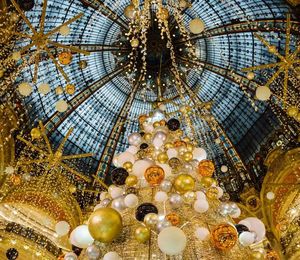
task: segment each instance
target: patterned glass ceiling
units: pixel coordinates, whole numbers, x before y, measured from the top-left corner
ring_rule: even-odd
[[[55,87],[67,84],[51,61],[45,60],[40,64],[38,81],[34,88],[34,93],[24,101],[26,105],[31,123],[35,125],[38,120],[43,120],[46,124],[52,141],[58,142],[71,126],[75,128],[66,147],[73,152],[91,152],[95,155],[89,162],[89,171],[95,171],[112,131],[131,92],[132,86],[120,71],[114,54],[110,51],[99,51],[103,45],[114,45],[127,23],[123,10],[130,1],[116,0],[103,1],[91,0],[82,1],[76,0],[63,1],[59,0],[49,0],[47,9],[45,31],[58,26],[80,12],[84,13],[83,17],[70,25],[71,33],[67,36],[55,35],[54,39],[62,43],[88,48],[92,53],[88,56],[75,53],[71,65],[64,68],[76,88],[75,94],[71,96],[66,94],[59,96],[55,94]],[[212,112],[216,119],[245,161],[250,160],[259,148],[259,144],[269,135],[276,125],[276,119],[265,103],[258,101],[256,112],[240,85],[253,95],[253,88],[241,70],[246,67],[277,61],[253,34],[253,28],[261,28],[261,34],[274,45],[279,47],[283,45],[285,28],[279,20],[284,20],[289,9],[285,1],[271,0],[217,0],[201,1],[193,1],[193,6],[184,12],[184,20],[187,27],[190,19],[200,17],[206,25],[206,33],[195,38],[194,42],[197,47],[197,54],[203,65],[197,69],[187,71],[187,84],[202,101],[213,101]],[[139,91],[134,97],[128,115],[124,130],[119,136],[116,152],[123,151],[127,145],[126,136],[137,129],[137,116],[151,110],[151,102],[157,97],[149,92],[145,98]],[[223,151],[214,141],[215,137],[205,123],[195,117],[193,121],[198,132],[202,132],[198,142],[210,150],[210,156],[215,158],[218,164],[222,164]],[[26,12],[31,22],[38,27],[43,1],[38,0],[33,10]],[[109,7],[118,17],[116,22],[102,14],[101,8],[95,8],[99,2]],[[58,114],[55,109],[55,103],[62,98],[68,101],[69,109],[64,113]],[[37,86],[45,82],[51,84],[51,92],[46,97],[38,93]],[[33,66],[26,69],[18,81],[32,80]],[[168,87],[167,96],[172,98],[178,95],[171,83]],[[265,82],[265,74],[259,73],[255,79],[259,84]],[[89,66],[85,69],[80,69],[77,63],[81,60],[86,60]],[[231,72],[243,77],[244,83],[233,79]],[[169,105],[169,111],[175,110]],[[293,35],[292,44],[296,43]],[[19,46],[25,43],[20,41]]]

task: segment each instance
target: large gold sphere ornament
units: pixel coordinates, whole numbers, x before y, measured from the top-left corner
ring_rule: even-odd
[[[128,187],[131,187],[137,184],[138,180],[138,179],[136,175],[130,175],[126,178],[125,183]]]
[[[189,23],[190,31],[194,34],[199,34],[203,32],[205,28],[205,24],[204,23],[201,19],[197,18],[194,18],[196,19],[191,20],[190,25]]]
[[[132,162],[126,162],[123,164],[123,168],[127,170],[127,171],[131,171],[133,166]]]
[[[195,181],[193,177],[191,175],[187,174],[181,174],[175,178],[174,182],[174,186],[175,190],[181,194],[183,194],[188,191],[192,191],[195,187]]]
[[[182,157],[185,162],[190,162],[193,158],[193,153],[188,151],[184,153],[183,153]]]
[[[143,243],[147,242],[150,238],[151,232],[149,228],[144,226],[140,226],[138,227],[137,227],[134,234],[135,238],[139,243]]]
[[[213,162],[209,160],[203,160],[199,162],[198,167],[198,171],[201,176],[206,177],[211,177],[213,175],[215,168]]]
[[[171,213],[167,214],[165,218],[174,226],[176,226],[180,224],[180,216],[179,218],[178,214],[174,213]]]
[[[135,48],[137,48],[139,45],[139,40],[135,38],[133,38],[130,42],[132,47]]]
[[[75,92],[75,85],[73,84],[67,84],[65,88],[65,92],[70,95],[73,95]]]
[[[163,164],[167,162],[168,162],[169,159],[167,153],[163,152],[159,153],[157,156],[157,160],[158,162]]]
[[[41,133],[39,129],[40,128],[33,128],[30,133],[32,140],[33,140],[37,139],[41,137]]]
[[[94,239],[103,243],[107,243],[111,242],[116,238],[118,237],[122,230],[122,218],[118,211],[112,208],[101,208],[92,213],[88,221],[88,228],[91,235]]]
[[[213,178],[209,177],[202,177],[200,180],[200,184],[201,184],[205,187],[207,188],[212,186],[213,183],[214,185],[215,180]]]
[[[232,225],[224,223],[219,225],[212,230],[211,235],[212,240],[216,248],[217,248],[223,251],[226,251],[234,247],[238,239],[238,234],[236,230]]]
[[[125,18],[132,19],[134,18],[136,13],[135,6],[131,4],[127,6],[124,10],[124,15],[127,17]]]
[[[147,169],[144,174],[144,176],[146,180],[151,186],[155,186],[160,184],[164,179],[165,175],[163,168],[162,168],[158,166],[152,166],[148,168]]]
[[[290,117],[293,117],[297,116],[297,115],[299,111],[297,107],[295,106],[290,106],[289,108],[288,106],[287,113]]]
[[[73,56],[71,52],[62,52],[58,54],[58,58],[59,62],[63,65],[67,65],[71,63]]]

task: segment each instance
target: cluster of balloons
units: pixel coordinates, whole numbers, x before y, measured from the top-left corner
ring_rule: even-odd
[[[210,208],[211,201],[218,200],[225,194],[212,177],[215,170],[214,164],[208,159],[204,149],[195,146],[193,142],[187,137],[182,137],[183,133],[180,129],[180,122],[174,118],[166,121],[162,111],[157,110],[151,116],[141,115],[139,121],[142,132],[130,134],[128,140],[130,147],[125,151],[115,156],[113,162],[116,168],[111,171],[111,184],[108,190],[100,194],[100,203],[96,205],[86,225],[82,225],[71,231],[70,240],[73,245],[81,248],[85,248],[88,255],[100,256],[108,260],[121,259],[117,252],[108,252],[104,255],[100,253],[98,248],[93,244],[94,240],[104,243],[114,242],[122,234],[124,222],[122,217],[127,213],[139,223],[133,230],[134,238],[139,243],[146,243],[153,234],[157,234],[157,245],[162,252],[168,255],[177,255],[182,253],[186,247],[187,241],[187,234],[179,227],[186,218],[175,209],[185,207],[189,210],[194,210],[193,214],[198,215],[207,212]],[[258,221],[248,218],[235,227],[234,224],[228,224],[220,223],[212,233],[205,227],[194,227],[194,236],[200,240],[204,240],[214,236],[216,248],[233,248],[239,236],[240,243],[245,246],[258,241],[262,239],[264,235]],[[236,218],[242,213],[235,203],[223,202],[219,208],[220,216],[230,216]],[[152,201],[147,201],[137,192],[151,187],[154,193]],[[219,235],[225,230],[232,232],[236,240],[223,241]],[[61,224],[60,233],[67,233],[67,227]],[[165,209],[161,211],[163,204]]]

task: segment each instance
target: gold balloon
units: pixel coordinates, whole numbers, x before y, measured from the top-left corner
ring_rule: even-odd
[[[144,226],[140,226],[136,228],[134,235],[135,235],[135,239],[140,243],[144,243],[148,241],[150,238],[150,233],[151,235],[150,229]]]
[[[126,185],[130,187],[136,185],[138,181],[138,180],[137,176],[133,175],[130,175],[126,178],[125,183]]]
[[[167,153],[163,152],[162,152],[158,154],[157,159],[158,162],[163,164],[167,162],[169,159]]]
[[[151,133],[146,133],[144,136],[145,141],[149,141],[153,138],[152,137]]]
[[[192,191],[187,191],[189,192],[184,193],[183,198],[185,202],[189,204],[195,201],[196,197],[196,193]]]
[[[127,171],[131,171],[133,166],[134,165],[130,162],[126,162],[123,164],[123,168],[127,170]]]
[[[122,218],[120,214],[115,209],[111,208],[101,208],[92,213],[88,221],[88,228],[91,235],[94,239],[103,243],[107,243],[111,242],[116,238],[118,237],[122,230]]]
[[[224,224],[220,224],[218,225],[212,230],[211,235],[212,240],[216,248],[217,248],[223,251],[226,251],[234,247],[238,239],[238,234],[236,230],[232,225],[225,223]]]
[[[200,180],[200,182],[203,186],[207,188],[210,187],[211,187],[212,183],[213,185],[214,179],[210,177],[202,177]]]
[[[195,181],[194,179],[191,175],[187,174],[181,174],[175,178],[174,182],[174,186],[175,190],[181,194],[183,194],[188,191],[192,191],[194,189],[195,185]]]
[[[194,149],[194,145],[190,143],[187,143],[186,146],[187,151],[192,152]]]
[[[251,260],[264,260],[265,259],[264,255],[260,252],[258,251],[254,251],[251,255]]]
[[[164,120],[160,120],[159,123],[160,121],[160,126],[165,126],[166,125],[166,121]]]
[[[203,160],[199,162],[198,167],[198,171],[201,176],[207,177],[211,177],[213,175],[215,168],[213,162],[209,160]]]
[[[160,122],[156,121],[158,122],[154,122],[153,125],[154,129],[155,128],[160,126]]]
[[[193,155],[192,152],[188,152],[188,151],[184,153],[182,157],[185,162],[189,162],[193,159]]]
[[[172,148],[175,146],[171,143],[169,142],[165,144],[165,148],[168,149]]]
[[[213,200],[213,199],[217,199],[219,191],[218,190],[216,187],[209,187],[211,188],[207,189],[206,193],[206,197]]]
[[[135,10],[135,6],[131,4],[127,6],[124,10],[124,15],[129,19],[133,19],[135,16],[135,12],[136,14]]]
[[[169,166],[174,170],[178,170],[181,165],[181,163],[179,159],[175,157],[171,158],[168,162]]]
[[[137,48],[139,45],[139,40],[135,38],[130,41],[131,45],[133,48]]]
[[[179,129],[177,130],[176,130],[175,134],[177,135],[175,136],[181,137],[183,134],[183,130]]]
[[[56,94],[56,95],[60,95],[63,94],[63,88],[60,86],[58,86],[58,88],[57,86],[55,90]]]
[[[144,220],[143,220],[146,225],[151,228],[154,228],[158,222],[159,221],[158,216],[157,214],[153,213],[148,213],[144,218]]]
[[[33,128],[30,133],[31,135],[32,140],[37,139],[41,137],[41,133],[39,129],[37,128]]]
[[[75,92],[75,85],[73,84],[67,84],[65,88],[66,93],[70,95],[73,95]]]

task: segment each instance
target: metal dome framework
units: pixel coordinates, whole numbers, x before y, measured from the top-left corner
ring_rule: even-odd
[[[65,148],[73,153],[81,152],[94,154],[93,159],[86,159],[81,168],[86,169],[86,174],[97,175],[102,178],[106,175],[111,163],[113,154],[124,150],[128,144],[126,139],[128,134],[137,130],[137,116],[151,111],[153,96],[148,96],[145,103],[141,94],[125,77],[126,62],[122,65],[117,62],[114,53],[125,51],[115,44],[118,39],[128,27],[128,23],[122,11],[129,1],[69,0],[71,1],[49,0],[46,18],[45,30],[51,29],[83,11],[84,17],[70,25],[71,33],[67,36],[55,35],[64,44],[72,45],[91,52],[89,56],[78,54],[74,55],[71,65],[64,68],[76,90],[74,95],[63,94],[69,105],[68,111],[61,113],[55,112],[55,104],[60,98],[55,93],[55,87],[67,85],[54,65],[46,60],[40,63],[38,82],[34,85],[34,94],[24,99],[31,125],[36,125],[38,120],[43,120],[51,140],[58,144],[71,126],[75,128]],[[185,85],[192,90],[197,98],[196,102],[213,102],[212,112],[219,127],[219,136],[226,148],[214,142],[217,136],[207,123],[199,118],[192,118],[195,128],[202,133],[199,137],[199,143],[207,149],[217,165],[229,164],[227,154],[232,149],[237,151],[244,162],[251,160],[263,142],[277,126],[277,119],[266,103],[256,102],[257,112],[250,102],[244,91],[253,93],[256,87],[263,84],[267,75],[262,72],[258,72],[254,81],[249,81],[242,69],[248,67],[277,61],[252,33],[258,32],[279,48],[284,45],[285,23],[286,13],[290,11],[287,4],[283,1],[275,0],[213,1],[194,1],[191,8],[184,10],[184,21],[187,27],[190,20],[197,17],[201,18],[206,26],[206,32],[192,37],[192,41],[197,47],[199,62],[197,70],[191,69],[187,71]],[[38,0],[31,11],[25,13],[34,25],[38,26],[43,0]],[[37,86],[45,82],[50,83],[52,91],[45,97],[38,93]],[[33,65],[25,69],[17,81],[32,80],[33,74]],[[170,85],[167,98],[174,98],[175,103],[180,103],[176,89]],[[295,48],[299,36],[292,29],[291,48]],[[78,61],[86,60],[89,66],[85,69],[78,68]],[[182,57],[177,58],[182,65],[192,63]],[[177,109],[171,104],[167,104],[168,111],[172,112]],[[185,99],[192,98],[186,92]],[[19,46],[25,44],[19,41]]]

